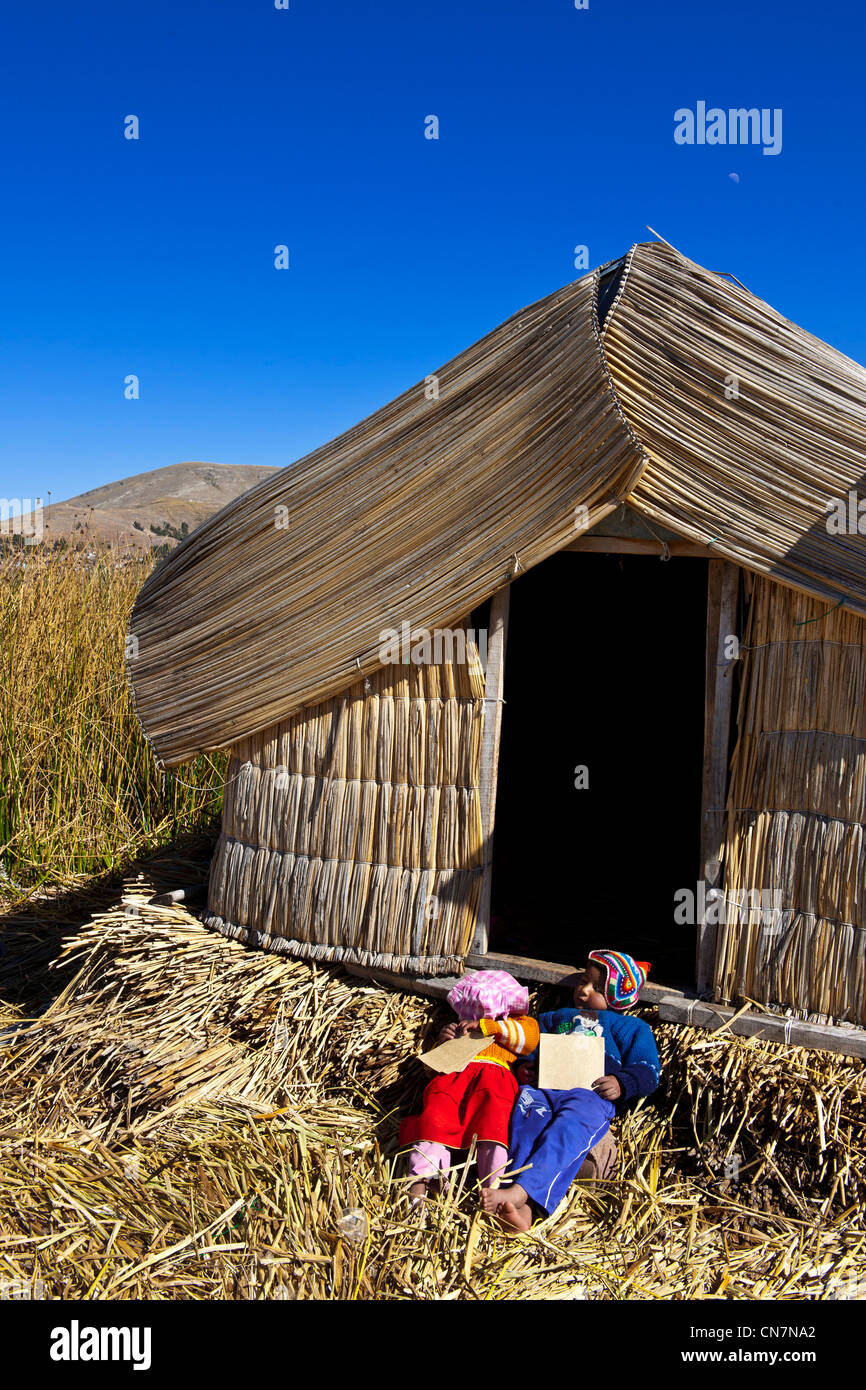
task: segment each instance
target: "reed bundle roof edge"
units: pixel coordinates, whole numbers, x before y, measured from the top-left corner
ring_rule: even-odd
[[[628,498],[630,505],[687,538],[709,546],[721,556],[782,583],[866,616],[866,536],[828,531],[828,503],[847,501],[849,490],[866,494],[866,369],[803,330],[743,288],[709,272],[664,245],[638,245],[630,252],[618,298],[604,325],[604,352],[623,410],[649,459]]]

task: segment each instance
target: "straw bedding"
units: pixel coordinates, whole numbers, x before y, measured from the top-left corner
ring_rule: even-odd
[[[396,1144],[398,1110],[416,1103],[424,1078],[413,1057],[443,1015],[427,1001],[347,979],[338,970],[249,950],[206,929],[183,909],[148,906],[149,883],[129,882],[122,905],[101,914],[68,942],[63,967],[76,973],[38,1021],[6,1036],[0,1132],[0,1277],[7,1298],[28,1289],[33,1296],[105,1299],[432,1299],[809,1298],[864,1297],[866,1274],[864,1111],[866,1092],[862,1063],[749,1040],[656,1027],[665,1070],[665,1093],[618,1122],[619,1172],[609,1183],[574,1187],[567,1206],[527,1235],[511,1241],[478,1212],[474,1174],[465,1170],[454,1193],[413,1220],[404,1201]],[[340,1217],[347,1207],[363,1212],[357,1241]],[[16,973],[6,956],[0,963],[0,1000]],[[19,1010],[0,1004],[0,1029],[13,1025]]]
[[[236,746],[229,764],[221,833],[211,870],[207,923],[227,935],[283,954],[442,974],[459,970],[476,922],[481,884],[482,833],[479,786],[484,680],[477,644],[467,635],[466,662],[389,666],[344,693]]]
[[[728,803],[725,884],[730,921],[718,930],[715,979],[720,998],[748,998],[792,1009],[796,1017],[866,1024],[866,629],[861,618],[756,577],[753,587],[744,651],[738,731]],[[782,910],[777,921],[762,922],[760,912],[739,909],[736,892],[752,886],[778,890]]]

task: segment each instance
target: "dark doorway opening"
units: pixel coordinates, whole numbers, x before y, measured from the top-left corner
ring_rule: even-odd
[[[696,929],[674,922],[677,889],[695,890],[699,876],[708,562],[690,557],[664,562],[649,556],[560,553],[512,582],[494,835],[490,950],[578,964],[594,946],[621,949],[652,963],[652,979],[682,987],[694,986]]]

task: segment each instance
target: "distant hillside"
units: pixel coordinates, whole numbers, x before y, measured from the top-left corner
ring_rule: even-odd
[[[134,475],[88,491],[65,501],[52,503],[49,510],[43,497],[43,538],[50,541],[64,536],[71,542],[87,539],[116,544],[126,548],[147,548],[167,542],[172,545],[236,497],[246,492],[262,479],[278,470],[271,467],[184,462]]]

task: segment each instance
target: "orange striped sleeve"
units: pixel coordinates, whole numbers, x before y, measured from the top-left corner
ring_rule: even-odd
[[[530,1016],[514,1016],[503,1020],[481,1019],[478,1025],[484,1036],[495,1037],[501,1045],[518,1056],[532,1054],[539,1045],[539,1027],[537,1021]]]

